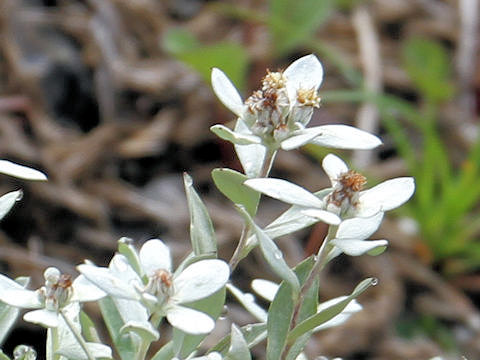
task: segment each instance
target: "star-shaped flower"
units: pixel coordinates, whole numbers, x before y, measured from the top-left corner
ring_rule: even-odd
[[[125,257],[120,254],[115,255],[107,269],[90,264],[78,265],[79,270],[87,279],[114,298],[134,301],[143,305],[147,311],[150,319],[155,313],[166,317],[171,325],[187,333],[194,334],[205,334],[214,329],[214,320],[204,313],[184,305],[207,297],[221,289],[227,282],[230,274],[229,267],[224,261],[215,259],[203,260],[193,263],[180,272],[172,273],[172,266],[169,248],[161,240],[155,239],[146,242],[142,247],[138,255],[138,268],[134,269]]]
[[[221,102],[239,117],[235,132],[221,125],[215,125],[212,129],[217,135],[238,145],[259,144],[269,147],[291,150],[307,143],[312,143],[327,147],[346,149],[370,149],[382,144],[376,136],[347,125],[327,125],[310,128],[304,128],[310,122],[314,108],[319,107],[320,100],[317,91],[323,79],[323,67],[315,55],[307,55],[293,62],[285,71],[273,72],[268,72],[262,81],[262,88],[256,91],[244,102],[235,87],[224,73],[215,67],[212,71],[212,84],[214,91]]]
[[[65,274],[61,274],[59,270],[52,266],[44,271],[45,285],[35,291],[26,289],[16,282],[3,275],[0,275],[0,301],[15,307],[29,309],[37,309],[24,314],[24,320],[30,322],[42,325],[49,328],[58,326],[59,322],[59,312],[70,304],[74,303],[98,300],[106,295],[105,293],[87,281],[83,276],[79,276],[72,282],[71,277]]]

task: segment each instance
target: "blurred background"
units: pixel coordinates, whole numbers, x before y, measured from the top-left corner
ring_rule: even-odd
[[[245,98],[258,87],[267,68],[275,72],[304,54],[315,53],[324,65],[325,78],[319,92],[323,104],[313,117],[311,125],[338,123],[353,125],[380,135],[385,145],[373,151],[335,152],[369,178],[368,187],[388,178],[407,175],[416,177],[417,189],[414,198],[399,210],[388,214],[375,238],[388,238],[391,244],[387,252],[378,257],[336,258],[321,281],[321,300],[349,293],[362,277],[377,276],[380,284],[358,299],[365,309],[343,326],[316,334],[307,348],[308,355],[340,356],[346,359],[426,359],[438,355],[457,360],[462,354],[471,359],[480,359],[480,158],[479,115],[480,105],[479,0],[251,0],[0,0],[0,157],[42,170],[50,177],[48,183],[34,183],[1,176],[0,194],[22,187],[25,196],[0,224],[0,271],[11,276],[31,275],[33,288],[40,286],[44,268],[54,266],[75,275],[75,265],[88,258],[102,265],[107,264],[121,235],[141,242],[158,236],[170,245],[177,262],[191,250],[188,231],[189,218],[181,177],[186,170],[206,203],[216,227],[221,258],[230,258],[241,230],[241,220],[229,202],[214,187],[209,173],[216,167],[240,168],[230,144],[216,138],[208,129],[215,123],[232,124],[234,117],[216,99],[208,81],[213,66],[225,70]],[[299,151],[279,153],[272,176],[286,178],[313,191],[329,185],[320,162],[330,150],[308,145]],[[277,241],[292,266],[317,250],[327,229],[321,224]],[[255,251],[234,273],[233,282],[247,292],[251,278],[275,279]],[[18,343],[30,343],[42,352],[44,332],[21,321],[4,346],[7,353]],[[279,201],[264,199],[257,221],[264,226],[286,208]],[[228,316],[241,325],[253,320],[231,300]],[[262,359],[262,346],[253,351],[258,359]]]

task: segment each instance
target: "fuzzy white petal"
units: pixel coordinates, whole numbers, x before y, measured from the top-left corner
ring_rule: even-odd
[[[212,331],[215,325],[214,320],[209,316],[199,311],[185,307],[181,306],[175,306],[167,310],[167,318],[170,324],[175,327],[187,333],[195,335],[208,333]]]
[[[266,154],[266,150],[265,146],[259,144],[245,145],[239,145],[235,144],[234,146],[235,150],[244,170],[246,175],[250,178],[254,178],[260,176]],[[234,131],[241,134],[248,135],[252,135],[252,133],[249,129],[247,125],[239,118],[236,123]]]
[[[18,201],[22,198],[23,194],[24,193],[20,190],[16,190],[18,191],[13,191],[6,194],[0,197],[0,219],[2,219],[11,209],[15,204]]]
[[[381,140],[376,136],[362,130],[346,125],[326,125],[318,127],[323,129],[322,133],[311,141],[311,143],[326,147],[329,147],[341,149],[372,149],[382,144]]]
[[[281,148],[286,151],[294,149],[302,146],[308,143],[317,136],[322,133],[322,129],[317,128],[308,128],[301,130],[297,132],[292,136],[281,142]]]
[[[8,290],[23,289],[23,285],[22,287],[20,284],[4,275],[0,274],[0,298],[1,296],[1,295],[4,290]]]
[[[331,181],[332,185],[336,183],[338,178],[344,173],[348,172],[348,167],[344,161],[337,156],[332,154],[328,154],[322,161],[322,166],[327,175]]]
[[[272,302],[279,288],[279,285],[271,281],[263,279],[255,279],[251,282],[251,286],[254,291],[259,295],[265,299],[271,302]]]
[[[189,266],[184,270],[182,271],[178,277],[174,278],[175,294],[175,299],[180,303],[192,302],[206,297],[214,293],[223,287],[229,279],[230,271],[228,264],[221,260],[213,259],[209,260],[201,260]]]
[[[255,190],[274,198],[290,204],[307,207],[322,208],[324,204],[324,202],[305,189],[299,186],[282,179],[266,178],[258,178],[254,179],[249,179],[243,183]]]
[[[85,264],[82,264],[77,266],[78,271],[84,275],[88,280],[107,293],[112,296],[127,299],[138,300],[139,296],[131,284],[127,283],[123,279],[116,276],[108,269]]]
[[[321,221],[327,224],[333,225],[337,225],[340,224],[341,220],[337,215],[331,212],[323,210],[317,209],[306,209],[301,211],[301,213],[307,216],[314,218],[316,218]]]
[[[408,200],[413,194],[415,190],[415,186],[414,179],[410,177],[403,177],[401,178],[397,178],[385,181],[368,190],[361,192],[359,198],[360,208],[369,206],[369,204],[374,203],[379,205],[382,211],[386,211],[391,210],[400,206]]]
[[[334,239],[330,242],[340,249],[346,254],[352,256],[359,256],[371,251],[382,247],[386,247],[388,244],[388,240],[370,240],[362,241],[364,240],[346,239]]]
[[[73,282],[72,286],[74,290],[72,295],[71,301],[85,302],[90,301],[95,301],[100,299],[108,295],[104,291],[100,289],[88,280],[82,275],[79,275]]]
[[[0,173],[1,173],[19,178],[30,180],[43,181],[47,180],[46,175],[39,171],[34,169],[5,160],[0,160]]]
[[[211,78],[212,86],[215,93],[221,102],[229,109],[240,118],[243,114],[244,108],[243,102],[241,97],[237,90],[230,80],[221,70],[217,68],[212,68]]]
[[[39,300],[38,295],[36,291],[28,290],[21,288],[19,289],[2,289],[0,292],[0,300],[5,303],[15,307],[33,309],[42,307],[42,304]]]
[[[365,218],[353,218],[345,220],[340,224],[336,234],[336,238],[346,238],[350,239],[363,240],[369,237],[377,230],[381,223],[383,218],[383,212],[378,212],[377,214],[371,217]]]
[[[171,272],[172,267],[170,251],[168,247],[160,240],[156,239],[153,239],[146,242],[142,247],[139,253],[140,262],[145,272],[148,276],[152,275],[156,270],[162,269]]]
[[[55,312],[44,309],[39,309],[41,310],[36,310],[28,312],[23,316],[23,319],[28,322],[39,324],[45,327],[57,327],[59,323],[58,314]]]
[[[315,55],[311,54],[299,59],[290,64],[284,72],[284,75],[287,79],[287,92],[291,103],[294,103],[296,99],[298,89],[303,89],[307,90],[312,89],[318,89],[323,79],[323,68],[320,62]]]

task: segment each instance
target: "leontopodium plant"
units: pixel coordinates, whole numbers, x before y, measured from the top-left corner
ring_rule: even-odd
[[[131,253],[131,258],[137,266],[133,267],[125,256],[121,254],[115,255],[110,264],[109,268],[98,267],[92,264],[79,265],[78,270],[90,281],[111,296],[117,298],[136,301],[144,306],[151,320],[158,320],[165,316],[171,325],[190,334],[206,334],[214,329],[214,320],[202,312],[182,305],[208,297],[222,288],[228,280],[230,271],[228,266],[224,261],[215,259],[201,260],[190,265],[176,273],[172,273],[172,266],[169,248],[160,240],[154,239],[146,242],[140,250],[139,254]]]
[[[188,175],[183,174],[190,219],[190,238],[192,250],[174,270],[169,247],[159,239],[147,240],[140,248],[130,239],[120,238],[117,251],[106,267],[96,265],[88,260],[76,267],[80,273],[75,279],[51,267],[44,271],[45,284],[36,290],[27,290],[27,278],[10,279],[0,274],[0,344],[6,339],[21,310],[27,309],[23,319],[47,328],[46,360],[80,360],[111,359],[113,354],[122,360],[251,360],[256,357],[271,360],[308,360],[306,345],[314,332],[342,325],[362,309],[358,297],[378,280],[368,277],[352,288],[349,294],[330,299],[321,293],[320,274],[325,265],[342,253],[348,256],[379,255],[389,245],[386,239],[370,240],[387,212],[400,206],[412,196],[415,186],[412,178],[406,177],[389,180],[368,189],[365,176],[351,169],[336,155],[326,155],[323,165],[332,186],[313,193],[284,179],[268,178],[277,151],[294,149],[309,143],[341,149],[372,149],[381,144],[379,137],[347,125],[308,126],[314,112],[320,105],[319,88],[323,79],[323,67],[315,55],[307,55],[293,62],[283,71],[268,71],[258,88],[244,102],[235,87],[220,69],[212,69],[212,86],[220,101],[238,117],[234,129],[219,124],[212,127],[214,133],[233,144],[245,173],[227,169],[214,169],[212,175],[215,185],[234,205],[243,223],[243,228],[235,250],[227,262],[218,258],[215,230],[207,209]],[[328,232],[318,252],[297,264],[290,263],[274,240],[322,221],[328,226]],[[253,290],[270,303],[268,310],[260,305],[253,294],[245,293],[236,283],[235,270],[256,246],[275,282],[257,279],[252,282]],[[262,193],[292,205],[265,227],[259,226],[255,221]],[[6,161],[0,161],[0,172],[29,180],[45,180],[43,173]],[[111,339],[101,339],[93,321],[88,316],[83,305],[87,301],[96,301]],[[238,327],[230,315],[230,302],[238,302],[256,321]],[[21,197],[21,190],[0,197],[0,218],[4,216]],[[29,346],[20,345],[13,354],[15,360],[35,360],[37,354]],[[251,348],[263,344],[265,348],[253,356]],[[0,352],[0,360],[10,360],[8,356]]]
[[[320,99],[317,91],[323,81],[323,68],[318,59],[313,55],[307,55],[295,61],[283,71],[272,72],[268,71],[266,76],[262,79],[261,88],[257,90],[244,102],[235,87],[228,78],[221,70],[214,68],[212,72],[212,86],[220,101],[238,117],[234,131],[222,125],[215,125],[210,129],[222,138],[236,144],[236,150],[247,174],[253,177],[261,175],[262,166],[265,161],[269,161],[277,149],[291,150],[309,143],[341,149],[372,149],[381,144],[380,138],[353,127],[345,125],[328,125],[306,128],[311,119],[314,109],[319,107]],[[244,145],[261,145],[246,147]]]

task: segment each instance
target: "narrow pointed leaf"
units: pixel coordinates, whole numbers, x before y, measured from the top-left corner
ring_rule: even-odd
[[[367,289],[371,286],[375,284],[377,280],[373,278],[369,278],[362,281],[354,290],[350,295],[339,301],[322,310],[314,315],[306,319],[294,328],[290,333],[287,340],[291,343],[304,334],[312,330],[316,327],[328,321],[334,317],[342,312],[351,300],[357,297]]]
[[[240,213],[245,219],[256,235],[258,240],[264,257],[272,269],[280,278],[284,280],[292,286],[292,290],[294,293],[298,293],[300,285],[298,279],[292,269],[288,266],[283,257],[283,254],[270,237],[259,227],[255,224],[250,216],[243,207],[237,207]]]
[[[232,324],[231,331],[231,343],[228,352],[227,356],[224,358],[227,360],[251,360],[251,355],[249,350],[248,345],[242,333],[239,328]]]
[[[249,348],[251,348],[261,342],[266,338],[267,334],[267,327],[266,323],[257,323],[255,324],[249,324],[242,327],[240,329],[244,338],[246,341]],[[222,339],[213,347],[209,349],[208,353],[215,352],[219,352],[224,355],[226,355],[231,341],[230,333]]]
[[[228,198],[236,204],[243,205],[251,216],[255,215],[260,198],[260,194],[256,191],[248,187],[243,184],[249,177],[234,170],[223,168],[212,170],[212,177],[218,189]]]
[[[222,139],[230,142],[237,145],[243,145],[260,144],[261,140],[258,136],[254,135],[237,133],[231,130],[227,127],[223,125],[215,125],[209,128],[215,134]]]
[[[190,214],[190,234],[192,245],[195,255],[208,254],[216,256],[217,247],[216,246],[216,240],[212,222],[207,210],[204,204],[193,187],[193,183],[191,177],[185,173],[184,176],[184,183]]]

